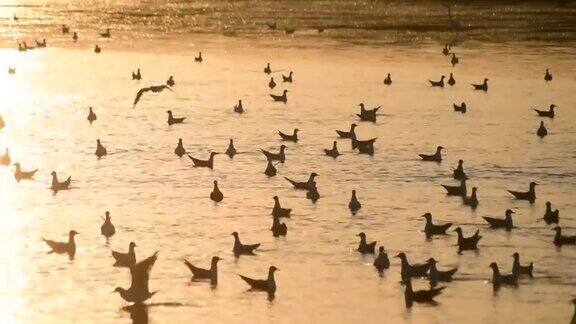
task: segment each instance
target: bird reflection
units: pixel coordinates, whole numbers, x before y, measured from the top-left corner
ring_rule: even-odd
[[[135,324],[145,324],[149,323],[148,308],[148,306],[144,304],[133,304],[135,305],[126,306],[121,309],[126,312],[130,313],[130,318],[132,319],[132,323]]]

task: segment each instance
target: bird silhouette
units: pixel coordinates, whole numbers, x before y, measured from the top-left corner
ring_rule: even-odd
[[[57,173],[54,171],[51,172],[52,178],[52,183],[50,188],[55,192],[57,192],[63,190],[68,190],[71,182],[71,176],[68,177],[67,180],[61,182],[58,180]]]
[[[270,89],[274,89],[276,86],[276,84],[273,77],[272,76],[268,84],[268,85]]]
[[[216,180],[213,182],[214,186],[213,190],[210,195],[210,199],[215,202],[220,202],[222,201],[224,197],[222,193],[219,189],[218,187],[218,183]]]
[[[267,63],[267,65],[264,69],[264,73],[269,74],[271,74],[272,71],[271,70],[270,63]]]
[[[555,117],[555,113],[554,109],[558,107],[554,104],[551,104],[548,110],[543,110],[535,109],[533,110],[537,112],[538,116],[543,117],[553,118]]]
[[[119,293],[120,295],[125,301],[135,303],[142,303],[153,296],[157,291],[150,292],[149,287],[149,280],[150,272],[158,257],[158,251],[153,254],[153,255],[130,267],[131,281],[131,286],[127,290],[121,287],[117,287],[114,291]]]
[[[190,279],[194,281],[199,280],[203,280],[208,279],[213,287],[217,286],[218,282],[218,269],[217,265],[221,258],[217,256],[213,256],[211,260],[211,265],[210,269],[205,269],[199,268],[193,265],[187,260],[183,260],[183,262],[189,269],[192,273],[192,278]]]
[[[172,87],[176,84],[175,83],[173,76],[170,76],[168,80],[166,81],[166,85],[170,87]]]
[[[541,138],[547,136],[548,132],[545,126],[543,121],[541,121],[538,129],[537,130],[536,134]]]
[[[530,182],[529,186],[529,190],[527,192],[523,192],[508,190],[508,192],[514,196],[517,200],[526,200],[533,204],[536,199],[536,196],[535,187],[539,184],[535,182]]]
[[[298,142],[298,135],[299,129],[297,128],[295,128],[292,135],[287,134],[280,131],[278,131],[278,133],[282,140],[285,141]]]
[[[237,106],[236,104],[233,108],[233,111],[239,114],[245,113],[244,112],[243,106],[242,104],[242,100],[239,100]]]
[[[177,118],[173,116],[173,114],[171,110],[167,110],[168,117],[167,121],[168,125],[179,124],[183,123],[186,118],[187,117],[181,117]]]
[[[359,120],[363,121],[376,122],[377,111],[382,107],[380,106],[376,107],[372,109],[366,109],[363,103],[359,103],[360,109],[360,113],[356,115],[361,119]]]
[[[492,277],[492,281],[494,289],[498,289],[499,287],[504,285],[511,286],[517,286],[518,284],[518,276],[513,274],[514,273],[508,274],[501,274],[498,267],[497,263],[493,262],[490,264],[490,268],[492,268],[493,273]]]
[[[550,202],[546,202],[546,210],[543,218],[544,220],[548,225],[553,224],[558,224],[559,222],[559,210],[557,209],[553,211],[551,207],[551,203]]]
[[[473,186],[471,195],[468,197],[466,196],[462,197],[463,203],[464,205],[469,206],[474,210],[475,209],[476,209],[479,203],[477,196],[477,187],[474,187]]]
[[[444,86],[444,81],[445,77],[446,76],[442,75],[439,81],[428,80],[431,86],[434,87],[439,87],[443,88]]]
[[[68,254],[71,261],[74,258],[76,250],[76,244],[74,239],[75,235],[80,234],[74,230],[70,230],[69,233],[67,242],[61,242],[52,240],[48,240],[43,238],[41,239],[52,249],[47,253]]]
[[[412,307],[414,302],[419,303],[429,303],[434,304],[434,297],[440,295],[442,291],[446,287],[432,288],[432,287],[427,290],[421,290],[415,291],[413,290],[411,280],[407,280],[405,283],[406,288],[405,289],[405,304],[407,308]]]
[[[182,138],[179,138],[179,140],[177,146],[174,151],[174,152],[177,156],[182,157],[185,153],[186,155],[186,151],[183,146]]]
[[[515,252],[513,255],[514,260],[513,264],[512,273],[513,275],[518,277],[522,275],[526,275],[532,278],[533,276],[534,263],[531,262],[528,266],[522,266],[520,262],[520,256],[518,252]]]
[[[401,252],[394,257],[400,258],[401,262],[401,277],[403,282],[408,282],[412,278],[425,277],[428,270],[430,266],[429,263],[415,264],[410,264],[405,253]]]
[[[263,149],[259,149],[266,157],[269,162],[276,161],[283,163],[285,162],[285,151],[286,147],[285,145],[281,145],[278,153],[274,153]]]
[[[510,231],[513,227],[512,213],[516,213],[512,210],[508,208],[505,213],[505,218],[497,218],[484,216],[483,218],[490,226],[490,227],[495,229],[500,228],[507,229],[505,230]]]
[[[463,114],[465,114],[467,111],[467,106],[463,101],[459,107],[457,104],[453,103],[453,108],[455,112],[459,112]]]
[[[459,226],[453,230],[458,233],[458,238],[457,242],[459,247],[459,254],[463,251],[470,250],[476,250],[478,249],[477,245],[482,236],[479,235],[479,230],[477,230],[473,236],[468,237],[464,237],[463,234],[462,230]]]
[[[274,295],[277,287],[275,280],[274,273],[279,270],[279,269],[274,266],[269,267],[268,275],[267,279],[262,280],[254,279],[242,275],[238,275],[251,287],[251,290],[258,291],[262,291],[266,292],[271,295]]]
[[[486,92],[488,91],[488,85],[487,81],[489,81],[489,79],[487,78],[485,78],[482,84],[470,84],[473,86],[474,90],[478,90]]]
[[[109,211],[105,211],[105,217],[104,222],[101,226],[101,235],[105,236],[107,239],[111,237],[115,234],[115,228],[111,221],[111,219]]]
[[[268,177],[272,177],[276,175],[277,174],[277,170],[270,160],[267,160],[267,166],[264,172]]]
[[[337,148],[337,142],[335,141],[333,141],[333,147],[330,149],[324,149],[325,155],[326,155],[335,159],[336,158],[340,155],[340,154]]]
[[[98,158],[102,158],[102,157],[107,155],[107,151],[106,149],[101,143],[100,139],[97,139],[97,147],[95,153],[95,154]]]
[[[458,162],[458,166],[453,171],[453,178],[457,180],[468,179],[465,172],[463,168],[463,163],[464,161],[460,159]]]
[[[204,167],[208,168],[213,169],[214,161],[214,156],[218,154],[220,154],[216,152],[211,152],[209,158],[206,160],[201,160],[193,157],[188,154],[187,154],[190,159],[192,160],[194,168],[195,167]]]
[[[283,81],[284,82],[292,83],[293,81],[293,71],[290,71],[288,76],[286,76],[282,75]]]
[[[450,86],[454,86],[456,83],[456,82],[453,76],[453,75],[452,71],[449,76],[448,82],[447,82]]]
[[[348,205],[349,210],[354,214],[361,208],[361,204],[358,200],[356,196],[356,190],[352,190],[352,195]]]
[[[136,73],[132,72],[132,80],[141,80],[142,77],[141,74],[140,68],[138,68]]]
[[[442,160],[442,153],[441,153],[444,148],[445,147],[439,146],[437,146],[436,151],[435,153],[431,155],[423,154],[418,154],[424,162],[425,161],[430,161],[440,163]]]
[[[466,178],[462,178],[464,179],[460,179],[460,185],[458,186],[454,186],[446,185],[442,184],[441,186],[446,190],[446,194],[449,196],[455,196],[466,197],[467,193],[466,180]]]
[[[552,81],[553,77],[551,73],[550,74],[549,69],[546,69],[545,75],[544,78],[545,81],[548,82]]]
[[[357,251],[363,254],[374,254],[375,252],[376,241],[370,242],[372,243],[367,243],[366,239],[366,235],[363,231],[356,236],[360,237],[359,247],[358,245]]]
[[[195,62],[200,63],[204,62],[203,61],[202,52],[199,52],[198,56],[194,58]]]
[[[553,229],[556,233],[554,239],[554,243],[556,246],[569,245],[575,245],[576,243],[576,236],[570,236],[562,235],[562,230],[560,226],[557,226]]]
[[[278,196],[273,196],[274,201],[274,205],[272,211],[273,218],[274,217],[284,217],[289,218],[291,213],[292,209],[288,208],[282,208]]]
[[[344,131],[336,130],[336,132],[340,138],[355,138],[355,129],[357,126],[357,125],[353,123],[350,127],[350,131],[348,132]]]
[[[136,245],[133,241],[129,243],[129,248],[127,253],[125,253],[114,251],[110,252],[115,260],[114,266],[117,267],[130,267],[136,264],[136,258],[135,249]]]
[[[254,255],[254,251],[262,244],[247,244],[249,245],[242,244],[239,238],[239,234],[236,232],[234,232],[230,235],[234,236],[234,240],[233,251],[234,255],[237,257],[241,255]]]
[[[287,227],[285,223],[281,223],[278,216],[277,216],[273,214],[273,223],[271,228],[270,229],[272,232],[274,237],[285,236],[287,235]]]
[[[144,93],[148,92],[157,93],[161,92],[166,89],[173,91],[168,85],[159,85],[157,86],[153,86],[142,88],[138,91],[134,100],[133,104],[133,108],[135,108],[137,103],[139,102]]]
[[[383,246],[379,246],[379,252],[373,263],[374,267],[380,272],[390,267],[390,262],[387,254]]]
[[[109,38],[111,37],[111,33],[110,28],[107,28],[105,32],[103,32],[99,33],[100,36],[104,38]]]
[[[95,52],[97,54],[101,53],[101,49],[99,45],[95,45],[94,53]]]
[[[430,213],[426,213],[421,216],[422,217],[426,219],[426,221],[424,229],[424,233],[425,233],[427,238],[430,238],[435,235],[447,235],[446,230],[447,232],[448,228],[452,226],[452,223],[448,223],[440,225],[437,225],[433,224],[432,219],[432,214]]]
[[[225,154],[229,156],[230,160],[231,159],[238,153],[235,147],[234,146],[233,139],[229,139],[229,144],[227,149],[225,152]]]
[[[317,178],[318,174],[314,172],[312,172],[306,182],[301,182],[295,181],[286,177],[284,177],[285,179],[293,185],[294,189],[308,190],[311,188],[311,184],[315,181],[314,180],[316,176]]]
[[[458,267],[443,271],[438,270],[436,266],[437,261],[433,258],[428,259],[429,269],[427,276],[430,281],[430,286],[434,287],[440,282],[451,282],[454,275],[457,271]]]
[[[456,57],[455,53],[452,53],[451,62],[452,66],[454,66],[459,63],[459,59]]]
[[[97,118],[97,117],[95,113],[94,112],[92,107],[89,107],[89,113],[87,119],[90,123],[91,124],[98,119]]]
[[[287,102],[287,96],[288,90],[284,89],[286,90],[283,90],[283,94],[282,95],[278,95],[270,94],[270,96],[274,101],[278,102],[282,102],[286,104]]]
[[[22,180],[33,180],[33,178],[38,169],[37,169],[30,171],[22,171],[20,163],[16,162],[18,163],[14,163],[15,169],[14,176],[18,183]]]
[[[390,73],[387,73],[387,75],[383,82],[386,85],[391,85],[392,83],[392,81]]]

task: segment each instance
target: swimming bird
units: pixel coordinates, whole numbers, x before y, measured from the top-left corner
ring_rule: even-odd
[[[140,68],[138,68],[136,73],[132,72],[132,80],[141,80],[142,77],[141,74]]]
[[[465,103],[463,101],[459,107],[457,104],[453,103],[453,108],[455,112],[461,112],[463,114],[467,112],[467,107]]]
[[[99,33],[100,36],[104,38],[109,38],[111,37],[111,33],[110,28],[107,28],[105,32],[103,32]]]
[[[202,52],[199,52],[198,56],[194,58],[195,62],[202,63],[203,61]]]
[[[475,234],[469,237],[464,237],[463,234],[462,230],[459,226],[453,230],[458,233],[458,238],[457,242],[459,247],[459,254],[463,251],[470,250],[476,250],[478,249],[477,245],[482,236],[479,235],[479,230],[478,228]]]
[[[185,153],[186,155],[186,151],[183,146],[182,138],[179,138],[179,140],[177,146],[174,151],[174,152],[177,156],[182,157]]]
[[[213,256],[211,260],[211,265],[210,269],[205,269],[199,268],[193,265],[187,260],[183,260],[183,262],[189,269],[192,273],[192,277],[191,280],[200,280],[209,279],[212,287],[217,286],[218,280],[218,270],[217,265],[221,258],[217,256]]]
[[[556,227],[552,229],[556,232],[554,239],[554,243],[556,246],[569,245],[575,245],[576,243],[576,236],[568,236],[562,235],[562,231],[560,226],[556,226]]]
[[[179,118],[173,117],[173,114],[171,110],[167,110],[168,118],[167,123],[169,124],[167,125],[179,124],[183,123],[183,121],[187,118],[185,117],[177,117]]]
[[[230,234],[234,236],[233,254],[237,257],[241,255],[253,255],[255,250],[261,245],[259,244],[252,244],[246,245],[241,243],[239,236],[237,232],[232,232],[234,233]]]
[[[493,272],[492,281],[494,289],[498,289],[499,287],[503,285],[512,286],[517,286],[518,284],[518,276],[512,273],[510,274],[506,274],[504,275],[500,273],[497,263],[493,262],[489,265],[491,266]]]
[[[461,180],[460,178],[460,185],[458,186],[451,186],[442,184],[441,186],[444,187],[447,192],[448,197],[449,196],[455,196],[466,197],[467,193],[466,182],[466,178],[462,178]]]
[[[9,166],[11,162],[11,158],[9,153],[9,149],[7,148],[6,147],[4,155],[0,156],[0,165],[7,166]]]
[[[227,150],[226,149],[225,154],[229,156],[230,160],[231,159],[237,154],[237,151],[234,146],[233,139],[231,139],[230,138],[229,143]]]
[[[64,34],[68,34],[70,30],[69,26],[67,25],[63,24],[61,25],[62,33]]]
[[[138,263],[137,263],[130,267],[131,281],[131,287],[127,290],[118,286],[113,292],[118,292],[125,301],[140,304],[154,295],[157,291],[151,292],[149,290],[149,277],[151,269],[156,261],[158,256],[158,250],[153,255]]]
[[[447,44],[446,43],[442,51],[442,52],[444,56],[448,56],[450,53],[450,46]]]
[[[46,239],[42,238],[42,239],[51,249],[49,253],[53,253],[62,254],[67,253],[70,259],[73,259],[76,251],[76,244],[74,239],[75,235],[80,234],[74,230],[69,230],[68,242],[60,242]]]
[[[477,187],[474,187],[473,186],[471,195],[468,197],[464,196],[463,198],[462,196],[463,202],[463,204],[467,206],[470,206],[473,210],[476,209],[479,203],[477,196]]]
[[[269,267],[268,275],[267,279],[262,280],[254,279],[242,275],[238,275],[251,287],[251,290],[260,291],[264,291],[273,296],[276,290],[277,286],[275,280],[274,273],[279,270],[279,269],[274,266]]]
[[[286,90],[283,90],[283,94],[282,95],[278,95],[270,94],[270,97],[276,102],[280,102],[287,103],[287,96],[288,90],[284,89]]]
[[[266,157],[270,162],[274,161],[278,161],[282,163],[286,162],[285,161],[285,151],[286,147],[285,145],[281,145],[279,149],[279,153],[275,153],[271,152],[261,149],[260,150]]]
[[[173,91],[168,85],[161,85],[157,86],[153,86],[142,88],[138,91],[134,101],[133,104],[133,109],[140,100],[142,96],[145,92],[149,92],[156,93],[161,92],[166,89]]]
[[[470,84],[473,86],[474,90],[480,90],[486,92],[488,91],[488,85],[487,81],[490,79],[484,78],[483,83],[481,84]]]
[[[95,45],[94,53],[95,52],[97,54],[101,53],[101,49],[99,45]]]
[[[366,235],[364,232],[360,232],[357,236],[361,237],[360,238],[359,247],[358,245],[357,251],[363,254],[374,254],[375,252],[376,241],[370,242],[372,243],[367,243],[366,239]]]
[[[435,153],[431,155],[423,154],[418,154],[424,162],[425,161],[431,161],[439,163],[442,161],[442,156],[441,151],[445,148],[441,146],[437,146],[436,151]]]
[[[276,86],[276,84],[273,77],[272,76],[268,84],[268,85],[270,89],[274,89]]]
[[[548,132],[545,126],[543,121],[541,121],[540,124],[539,128],[537,130],[536,134],[541,138],[545,137],[548,133]]]
[[[308,190],[311,188],[311,184],[315,181],[314,180],[316,176],[317,178],[318,174],[314,172],[312,172],[306,182],[300,182],[292,180],[286,177],[284,177],[285,179],[293,185],[294,189],[299,189]]]
[[[453,178],[458,180],[459,179],[468,179],[464,171],[463,166],[463,160],[460,159],[458,162],[458,166],[453,171]]]
[[[286,134],[280,131],[278,131],[278,133],[282,140],[285,141],[298,142],[298,138],[297,134],[299,131],[298,127],[293,130],[293,134],[291,135]]]
[[[54,171],[51,172],[52,178],[51,189],[55,192],[57,192],[61,190],[68,190],[71,182],[71,176],[69,176],[66,180],[62,182],[58,181],[57,175],[58,174]]]
[[[379,246],[379,252],[373,263],[374,267],[380,272],[390,267],[390,262],[387,254],[383,246]]]
[[[546,202],[546,211],[543,218],[544,220],[548,225],[553,224],[558,224],[559,222],[559,210],[557,209],[553,211],[551,207],[551,203],[549,202],[550,201]]]
[[[8,73],[11,75],[14,75],[16,73],[16,69],[15,68],[10,66],[8,69]]]
[[[440,225],[433,224],[432,219],[432,214],[430,213],[426,213],[421,216],[422,217],[426,219],[426,223],[424,229],[424,234],[425,232],[427,238],[430,238],[435,235],[447,235],[446,230],[447,232],[448,228],[452,226],[452,223],[447,223]]]
[[[74,42],[77,42],[78,40],[78,36],[77,32],[74,32],[72,38]]]
[[[352,195],[348,205],[349,210],[354,214],[361,208],[361,204],[358,200],[356,196],[356,190],[352,190]]]
[[[520,256],[518,252],[513,253],[514,260],[512,270],[512,274],[518,277],[518,276],[523,275],[528,275],[529,277],[533,277],[533,275],[534,263],[532,262],[527,266],[522,266],[520,262]]]
[[[337,148],[337,142],[335,141],[334,140],[332,149],[324,149],[325,155],[329,156],[333,158],[337,158],[340,154]]]
[[[207,160],[201,160],[193,157],[188,154],[187,154],[190,159],[192,160],[194,168],[195,167],[206,167],[212,169],[213,169],[214,160],[214,156],[218,154],[220,154],[216,152],[212,152],[211,151],[210,156]]]
[[[530,182],[529,186],[529,190],[527,192],[523,192],[508,190],[509,193],[513,195],[516,199],[521,200],[527,200],[531,203],[534,203],[536,196],[535,187],[539,184],[535,182]]]
[[[166,85],[170,87],[173,87],[175,84],[175,80],[174,82],[173,76],[170,76],[168,80],[166,81]]]
[[[218,187],[218,183],[216,180],[212,183],[214,183],[214,187],[213,190],[210,195],[210,199],[215,202],[221,202],[223,199],[224,198],[222,193],[219,189]]]
[[[489,222],[490,227],[495,229],[499,228],[503,228],[509,231],[513,228],[513,225],[512,214],[516,212],[510,209],[507,209],[505,213],[505,217],[504,219],[500,218],[496,218],[484,216],[483,218],[488,224]]]
[[[41,41],[35,40],[36,44],[38,48],[43,48],[47,47],[47,43],[45,38],[44,37],[43,41]]]
[[[270,63],[267,63],[267,65],[264,69],[264,73],[269,74],[271,74],[272,71],[271,70]]]
[[[428,259],[429,270],[426,276],[429,278],[431,287],[435,287],[439,282],[451,282],[453,275],[457,272],[458,268],[453,268],[449,270],[443,271],[438,270],[436,266],[437,262],[434,258]]]
[[[453,75],[452,71],[449,76],[448,82],[447,82],[450,86],[454,86],[456,83],[456,82],[453,76]]]
[[[538,115],[538,116],[543,117],[554,118],[555,114],[555,113],[554,109],[558,107],[554,104],[551,104],[548,110],[544,110],[534,109],[534,111],[536,111]]]
[[[95,155],[99,158],[100,158],[107,155],[107,151],[106,149],[101,143],[100,139],[97,139],[97,147],[95,153]]]
[[[317,184],[314,180],[310,185],[310,186],[307,190],[306,194],[306,198],[311,200],[314,204],[320,197],[320,195],[317,188]]]
[[[267,160],[267,166],[264,172],[268,177],[272,177],[276,175],[277,171],[275,167],[270,160]]]
[[[391,85],[392,83],[391,74],[389,73],[387,73],[387,75],[383,82],[386,85]]]
[[[414,291],[412,287],[411,280],[407,280],[405,283],[406,288],[405,289],[405,304],[407,308],[412,307],[414,302],[419,303],[435,303],[433,298],[441,294],[445,287],[433,288],[426,290],[422,290]]]
[[[132,267],[136,262],[136,258],[135,249],[136,245],[134,242],[130,242],[129,245],[129,249],[127,253],[123,253],[115,251],[112,251],[111,253],[115,260],[114,266],[117,267]]]
[[[233,108],[233,111],[240,114],[244,113],[243,105],[242,104],[242,100],[239,100],[237,106],[236,104]]]
[[[287,227],[285,223],[281,223],[278,216],[273,216],[273,222],[272,226],[270,230],[272,231],[274,237],[285,236],[287,235]]]
[[[360,109],[360,114],[356,114],[360,119],[362,121],[376,122],[377,111],[382,107],[380,106],[376,107],[372,109],[366,109],[363,103],[359,103]]]
[[[452,66],[454,66],[459,63],[459,59],[456,57],[455,53],[452,53],[451,62]]]
[[[286,76],[282,75],[283,81],[284,82],[292,83],[293,81],[293,71],[290,71],[288,76]]]
[[[19,41],[18,46],[18,51],[23,52],[27,51],[27,47],[24,45],[22,45]]]
[[[374,138],[367,140],[359,140],[357,139],[355,133],[351,139],[352,149],[358,149],[359,153],[362,154],[366,154],[372,156],[374,153],[374,143],[377,139],[378,138]]]
[[[275,202],[271,213],[273,217],[285,217],[289,218],[291,213],[292,209],[288,208],[282,208],[278,196],[273,196],[274,202]]]
[[[105,211],[105,217],[104,222],[101,226],[101,235],[105,236],[107,239],[111,237],[115,234],[115,228],[111,221],[111,219],[109,211]]]
[[[445,77],[446,76],[442,75],[439,81],[428,80],[432,87],[439,87],[443,88],[444,86],[444,81]]]
[[[23,171],[21,168],[20,163],[16,162],[18,163],[14,163],[15,169],[15,174],[14,172],[15,179],[19,182],[22,180],[32,180],[35,174],[38,170],[39,169],[37,169],[30,171]]]
[[[553,77],[551,73],[550,74],[549,69],[546,69],[545,76],[544,75],[544,80],[547,82],[552,81]]]
[[[350,127],[350,131],[348,132],[344,131],[336,130],[336,132],[340,138],[351,138],[355,137],[355,129],[357,126],[354,122]]]
[[[94,112],[92,107],[89,107],[89,113],[87,119],[90,123],[91,124],[98,119],[97,118],[97,117],[95,113]]]
[[[430,266],[429,263],[415,264],[410,264],[405,253],[401,252],[394,257],[400,258],[401,262],[401,275],[403,282],[408,282],[411,278],[416,277],[425,277],[428,270]]]

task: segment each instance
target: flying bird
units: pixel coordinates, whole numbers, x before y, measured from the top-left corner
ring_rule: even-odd
[[[171,91],[174,91],[167,85],[160,85],[158,86],[153,86],[147,87],[140,89],[137,93],[133,104],[133,108],[135,108],[137,103],[139,102],[143,94],[150,91],[154,93],[162,92],[163,90],[167,89]]]

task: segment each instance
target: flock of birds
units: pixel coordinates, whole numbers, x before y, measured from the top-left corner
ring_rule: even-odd
[[[402,252],[394,256],[400,259],[400,272],[405,291],[404,295],[406,307],[410,307],[415,303],[435,303],[434,298],[441,294],[446,286],[437,287],[441,283],[451,282],[457,274],[458,268],[438,270],[438,261],[431,257],[423,263],[410,262],[407,255]],[[130,242],[127,253],[112,251],[115,266],[128,268],[132,278],[130,288],[117,287],[114,291],[127,302],[140,304],[153,297],[156,292],[149,289],[150,272],[158,257],[158,251],[141,261],[137,261],[134,242]],[[534,264],[521,265],[519,253],[514,253],[512,269],[509,273],[503,273],[496,262],[491,262],[493,288],[497,290],[502,286],[518,286],[520,276],[533,277]],[[443,185],[447,195],[461,197],[464,205],[475,210],[479,203],[476,186],[468,196],[467,182],[469,175],[464,171],[463,161],[459,160],[458,166],[453,170],[453,178],[461,182],[457,186]],[[357,250],[360,254],[375,254],[373,265],[381,274],[392,265],[383,246],[376,251],[376,241],[368,242],[366,233],[360,232]],[[546,202],[546,209],[542,219],[549,225],[553,225],[555,235],[552,243],[559,247],[576,244],[576,236],[567,236],[562,233],[558,208],[553,211],[551,202]],[[352,123],[349,130],[335,130],[340,139],[349,139],[353,150],[357,150],[361,154],[373,155],[376,138],[360,140],[356,135],[357,123]],[[218,262],[222,259],[214,255],[208,268],[200,268],[183,259],[192,276],[192,280],[208,280],[213,287],[218,286]],[[274,273],[280,269],[271,264],[265,279],[256,279],[239,275],[252,290],[267,292],[270,298],[274,297],[277,287]],[[280,219],[290,217],[292,209],[281,207],[279,196],[274,196],[274,205],[271,212],[272,218],[271,232],[274,237],[287,236],[288,228]],[[80,233],[70,229],[67,241],[61,242],[53,240],[41,239],[50,247],[50,253],[67,254],[73,260],[76,250],[75,236]],[[307,180],[303,181],[285,178],[294,189],[306,191],[306,197],[315,203],[320,197],[316,181],[317,174],[313,171]],[[276,176],[275,163],[285,163],[287,146],[282,144],[277,152],[261,150],[267,162],[264,172],[269,177]],[[458,253],[479,249],[478,244],[482,237],[479,229],[470,236],[465,236],[461,228],[456,226]],[[425,221],[423,231],[426,238],[447,234],[453,223],[435,224],[431,213],[426,213],[421,216]],[[214,157],[222,153],[212,152],[206,160],[188,155],[180,138],[174,152],[180,158],[187,154],[194,167],[214,169]],[[483,217],[490,228],[512,231],[514,227],[513,216],[514,210],[506,209],[504,217]],[[146,93],[159,93],[165,90],[173,91],[176,83],[171,75],[165,83],[142,88],[137,93],[133,102],[134,109]],[[232,250],[235,256],[254,255],[260,244],[246,244],[241,242],[239,233],[233,231],[233,243]],[[536,202],[536,182],[530,182],[527,191],[508,190],[514,198],[532,203]],[[376,122],[380,107],[368,108],[361,102],[358,117],[361,122]],[[110,213],[106,211],[100,233],[108,239],[116,234]],[[60,180],[53,170],[51,188],[54,193],[69,189],[72,179]],[[37,170],[24,171],[16,161],[14,175],[17,182],[33,179]],[[439,145],[433,154],[418,154],[422,161],[441,163],[443,147]],[[353,215],[363,207],[357,197],[356,190],[352,190],[348,207]],[[286,142],[298,142],[298,127],[290,133],[278,131],[279,138]],[[427,290],[415,290],[411,287],[414,278],[428,278],[430,286]],[[443,55],[449,56],[452,66],[459,64],[459,59],[448,44],[442,50]],[[552,104],[547,110],[534,109],[539,117],[554,118],[556,105]],[[287,104],[289,91],[285,89],[279,94],[269,94],[273,101]],[[216,182],[209,198],[218,204],[224,197]],[[340,154],[335,140],[332,147],[324,150],[325,155],[335,160]],[[187,117],[175,117],[169,109],[167,123],[171,125],[182,124]],[[107,150],[98,138],[95,153],[98,159],[107,156]],[[481,83],[472,84],[472,90],[488,92],[488,81],[485,77]],[[238,153],[231,138],[225,154],[231,159]],[[4,153],[0,158],[0,164],[6,166],[12,164],[8,149]],[[438,81],[429,80],[430,87],[446,87],[443,74]],[[460,105],[453,103],[454,111],[466,114],[466,105],[463,101]],[[97,115],[90,106],[87,119],[91,124],[97,121]],[[547,130],[542,120],[536,134],[541,137],[547,136]],[[282,75],[282,83],[293,83],[293,74],[291,70],[288,75]],[[232,111],[240,114],[244,112],[241,99]],[[23,51],[32,49],[25,42],[18,43],[18,50]],[[132,80],[142,79],[141,69],[137,69],[132,75]],[[267,85],[271,90],[279,86],[273,76]],[[394,83],[389,72],[383,82],[386,87]],[[553,76],[547,68],[544,77],[545,82],[552,82]],[[451,72],[446,85],[453,86],[457,83]],[[269,77],[273,72],[268,62],[263,71]],[[62,25],[62,31],[65,35],[71,31],[67,25]],[[202,52],[194,59],[198,64],[203,62]],[[99,36],[106,38],[112,37],[108,29]],[[41,42],[37,41],[37,47],[46,47],[46,39]],[[96,44],[95,52],[100,54],[101,48]],[[77,42],[78,34],[74,31],[73,40]],[[0,128],[4,127],[4,121],[0,118]],[[14,74],[15,70],[10,68],[9,73]]]

